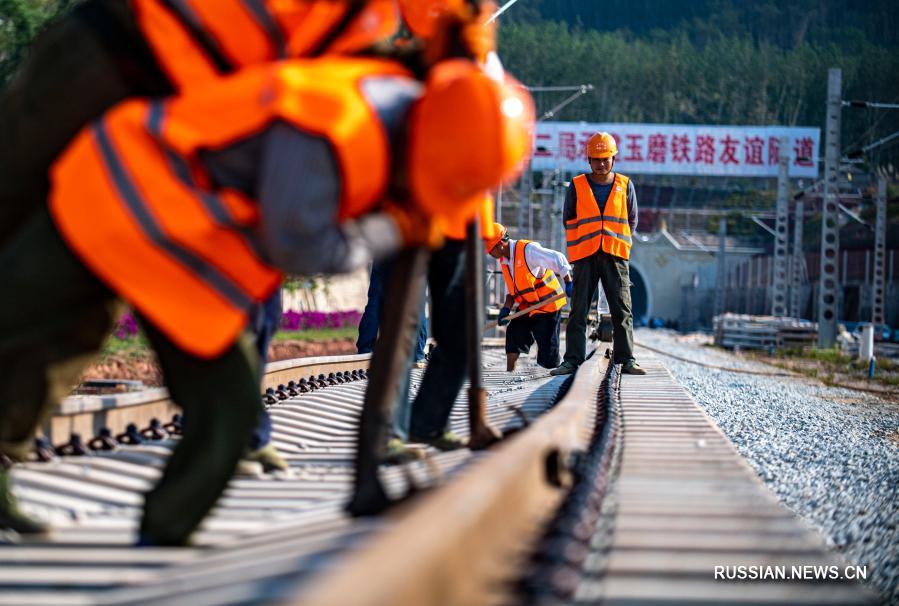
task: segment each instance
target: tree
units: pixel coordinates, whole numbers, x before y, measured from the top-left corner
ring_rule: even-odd
[[[73,0],[0,0],[0,86],[6,83],[27,54],[27,49],[34,37],[49,21],[69,8]]]

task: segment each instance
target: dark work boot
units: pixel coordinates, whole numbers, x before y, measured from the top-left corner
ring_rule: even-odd
[[[0,454],[0,530],[10,530],[22,534],[43,534],[49,530],[48,526],[38,521],[32,519],[20,511],[15,497],[12,491],[12,483],[10,471],[11,461]]]
[[[572,374],[577,371],[577,367],[565,360],[560,366],[550,371],[549,375],[555,376]]]
[[[647,375],[646,370],[639,366],[638,362],[632,360],[622,366],[621,371],[622,374],[640,375]]]

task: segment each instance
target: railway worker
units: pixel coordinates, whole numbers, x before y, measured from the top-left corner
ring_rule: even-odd
[[[457,216],[444,226],[446,236],[444,246],[433,253],[428,268],[428,285],[431,295],[431,329],[435,343],[418,391],[411,405],[410,442],[425,443],[445,452],[466,447],[469,441],[449,430],[448,423],[453,406],[467,376],[468,354],[465,325],[465,235],[470,216]],[[478,210],[484,239],[493,237],[493,199],[483,194],[483,201]]]
[[[493,200],[486,188],[472,196],[471,213],[458,213],[445,219],[444,230],[446,237],[444,246],[432,254],[427,275],[431,306],[431,333],[435,343],[418,391],[411,405],[410,438],[412,442],[426,443],[441,450],[453,450],[467,446],[467,440],[448,430],[448,422],[454,403],[467,375],[468,357],[465,326],[465,248],[466,226],[475,214],[479,215],[483,238],[493,237]],[[424,42],[426,56],[443,55],[454,42],[445,36],[446,31],[457,31],[461,50],[479,63],[492,78],[502,80],[505,76],[495,52],[495,28],[487,21],[495,9],[495,3],[464,0],[399,0],[400,13],[407,27],[413,35]],[[490,156],[491,149],[472,147],[472,154],[446,154],[448,147],[436,148],[418,158],[422,164],[421,177],[455,171],[474,176],[499,160],[506,175],[518,174],[530,152],[535,109],[529,96],[519,94],[510,99],[505,109],[516,112],[518,122],[525,126],[517,131],[510,130],[501,154]],[[445,120],[443,139],[459,137],[463,140],[476,135],[479,127],[471,121]],[[458,114],[460,106],[448,106],[439,112],[449,117]],[[442,197],[449,193],[437,190],[426,180],[421,184]]]
[[[161,97],[232,74],[246,66],[292,57],[312,57],[326,54],[358,52],[393,34],[399,21],[393,0],[145,0],[85,0],[37,37],[28,57],[0,97],[0,245],[44,202],[49,181],[48,168],[79,130],[115,104],[129,97]]]
[[[563,212],[569,259],[573,266],[574,281],[570,313],[566,330],[566,349],[563,364],[550,373],[556,375],[572,374],[586,358],[586,330],[588,309],[600,282],[607,297],[613,324],[614,363],[622,364],[622,373],[637,375],[646,375],[633,356],[633,326],[628,259],[637,222],[637,201],[632,179],[613,171],[615,156],[618,152],[616,140],[607,132],[598,132],[589,139],[586,150],[591,172],[574,177],[567,193]]]
[[[242,0],[192,0],[176,3],[159,0],[86,0],[36,39],[29,57],[0,98],[0,246],[46,200],[49,166],[78,130],[127,97],[162,97],[232,73],[246,66],[291,57],[354,52],[370,46],[394,33],[398,20],[393,0],[301,0],[249,2]],[[249,447],[248,459],[261,462],[265,469],[286,469],[287,465],[270,441],[271,420],[263,408]],[[263,353],[263,366],[272,330],[276,329],[281,317],[280,289],[276,290],[257,312],[257,346]]]
[[[560,363],[559,340],[561,310],[566,302],[566,295],[571,296],[572,282],[570,264],[562,253],[544,248],[539,243],[523,239],[511,240],[505,226],[496,222],[494,229],[494,237],[486,241],[485,246],[488,254],[499,261],[507,289],[507,294],[498,318],[498,326],[507,325],[505,349],[507,356],[507,371],[512,373],[520,355],[528,353],[535,341],[538,348],[537,364],[548,369],[554,369]],[[510,315],[513,305],[517,305],[517,310],[532,309],[528,314],[509,321],[505,318]],[[559,276],[563,278],[563,283],[559,283]]]
[[[259,410],[258,357],[245,331],[248,312],[280,283],[279,269],[301,274],[345,272],[392,253],[401,246],[436,246],[441,236],[436,227],[443,214],[468,213],[473,193],[497,185],[510,171],[501,160],[474,170],[459,159],[432,171],[431,163],[450,149],[461,158],[503,158],[504,137],[526,128],[508,103],[523,92],[485,77],[469,60],[447,61],[432,68],[424,86],[401,65],[385,60],[324,58],[313,61],[287,61],[250,68],[169,99],[133,99],[119,105],[80,133],[53,165],[47,206],[36,212],[0,252],[0,279],[14,296],[0,302],[0,367],[8,371],[0,388],[0,449],[7,461],[26,455],[34,431],[69,387],[87,357],[95,354],[109,329],[116,299],[125,298],[141,317],[174,399],[193,417],[157,485],[147,496],[140,532],[142,544],[183,545],[222,492],[235,467]],[[0,514],[2,526],[25,532],[42,530],[15,507],[4,470]],[[447,130],[446,109],[466,105],[466,127]]]

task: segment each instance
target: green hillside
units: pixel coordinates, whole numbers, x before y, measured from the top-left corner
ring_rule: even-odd
[[[851,2],[841,0],[749,3],[724,0],[698,0],[687,2],[636,0],[521,0],[506,13],[501,30],[501,52],[508,69],[528,85],[567,85],[592,83],[597,89],[560,112],[556,119],[563,120],[824,126],[827,70],[834,66],[843,69],[843,98],[899,103],[899,4],[883,0]],[[843,113],[843,149],[847,153],[899,130],[899,110],[845,109]],[[871,153],[868,159],[894,173],[899,162],[899,139]],[[550,108],[565,96],[558,94],[538,96],[539,110]]]

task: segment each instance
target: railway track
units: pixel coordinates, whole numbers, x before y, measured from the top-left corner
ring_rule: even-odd
[[[155,481],[174,441],[120,447],[114,452],[24,464],[14,471],[16,491],[28,512],[53,520],[55,532],[46,540],[0,546],[0,604],[397,604],[558,603],[660,604],[708,602],[771,603],[869,603],[872,597],[852,582],[801,582],[722,583],[713,578],[714,565],[786,564],[840,564],[807,529],[775,501],[721,433],[656,359],[645,358],[649,377],[619,379],[602,355],[594,355],[569,385],[522,358],[515,376],[505,373],[502,349],[484,350],[484,375],[490,423],[515,435],[488,451],[429,452],[423,461],[379,470],[386,489],[394,498],[415,490],[419,495],[382,516],[351,519],[342,510],[351,492],[355,432],[367,380],[353,380],[284,399],[271,406],[275,442],[292,466],[288,474],[235,478],[189,548],[132,548],[143,492]],[[268,385],[366,367],[367,355],[269,365]],[[109,395],[99,402],[86,397],[65,403],[53,432],[110,421],[118,407]],[[155,405],[132,394],[121,396],[123,407],[145,416],[166,397],[156,393]],[[452,431],[465,435],[468,425],[464,392],[452,413]],[[413,371],[414,389],[421,371]]]

